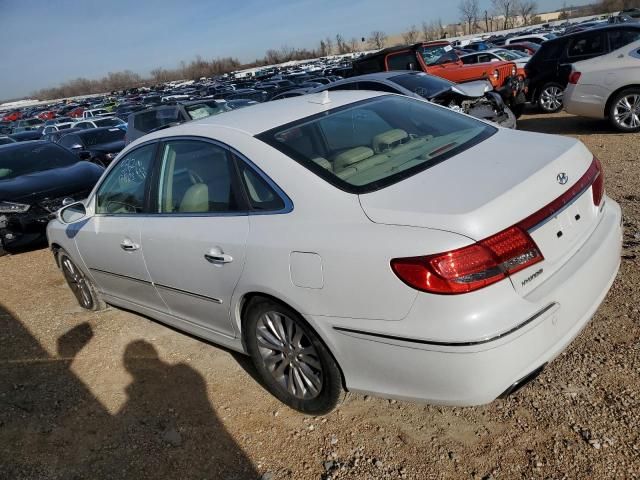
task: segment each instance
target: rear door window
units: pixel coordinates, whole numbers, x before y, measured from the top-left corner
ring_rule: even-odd
[[[614,51],[640,39],[640,30],[614,30],[608,32],[609,39],[610,45],[610,49]]]
[[[584,57],[593,57],[605,53],[605,39],[602,32],[591,32],[571,40],[568,49],[568,57],[572,59]]]
[[[396,70],[415,70],[416,61],[416,57],[414,53],[410,51],[406,51],[388,55],[386,59],[387,65],[389,71]]]

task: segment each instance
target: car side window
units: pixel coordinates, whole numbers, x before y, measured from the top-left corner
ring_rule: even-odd
[[[156,211],[160,213],[214,213],[233,212],[241,210],[241,204],[232,156],[226,149],[212,143],[195,140],[175,140],[166,142],[162,148]]]
[[[148,144],[134,150],[125,155],[109,173],[97,191],[96,200],[96,214],[134,214],[144,212],[145,196],[147,189],[147,181],[153,162],[156,144]]]
[[[284,201],[264,179],[252,168],[244,161],[236,157],[241,178],[251,209],[259,211],[273,211],[282,210],[285,206]]]
[[[383,92],[397,94],[401,92],[383,83],[379,82],[365,81],[360,81],[362,82],[357,82],[358,90],[367,90]]]
[[[597,55],[605,52],[604,38],[601,32],[594,32],[572,40],[568,49],[568,57],[576,57]]]
[[[608,32],[610,44],[610,49],[614,51],[640,39],[640,30],[616,30]]]
[[[417,59],[413,52],[403,52],[401,53],[391,54],[387,56],[386,60],[389,71],[396,70],[416,70]]]

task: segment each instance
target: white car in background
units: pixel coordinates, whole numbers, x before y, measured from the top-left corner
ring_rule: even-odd
[[[96,109],[92,109],[83,111],[82,115],[83,119],[87,119],[96,117],[100,117],[113,115],[113,113],[103,108],[98,108]]]
[[[546,41],[557,37],[557,35],[550,33],[546,33],[544,34],[530,34],[510,37],[505,41],[505,45],[509,45],[515,43],[530,42],[540,44]]]
[[[288,98],[197,120],[140,137],[118,155],[85,201],[66,206],[48,226],[48,241],[70,287],[83,308],[98,309],[105,302],[141,313],[250,356],[265,386],[285,404],[308,414],[324,414],[336,406],[344,389],[442,404],[481,405],[522,386],[565,348],[588,323],[609,290],[619,268],[621,245],[621,209],[606,195],[600,162],[576,139],[504,129],[417,98],[368,91],[326,91],[319,94]],[[505,147],[518,150],[517,158],[503,154]]]
[[[567,112],[576,115],[595,118],[608,119],[614,128],[624,132],[640,132],[640,41],[636,41],[606,55],[573,64],[568,86],[564,94],[564,107]]]
[[[523,69],[531,57],[529,56],[523,56],[516,52],[500,48],[495,48],[463,55],[460,58],[464,64],[471,64],[508,61],[516,64],[518,69]]]

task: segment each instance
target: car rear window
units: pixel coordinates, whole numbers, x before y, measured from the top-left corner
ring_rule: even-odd
[[[165,108],[156,109],[139,113],[134,116],[133,126],[135,130],[148,133],[165,125],[182,121],[178,108],[174,107],[169,107]]]
[[[19,176],[46,170],[72,165],[79,161],[77,157],[67,150],[57,145],[49,143],[41,143],[34,145],[29,145],[11,146],[0,149],[0,181],[13,179]]]
[[[496,128],[474,119],[422,101],[406,97],[385,95],[343,106],[258,134],[257,138],[272,146],[301,164],[335,186],[351,193],[365,193],[380,189],[434,166],[484,140],[496,132]]]

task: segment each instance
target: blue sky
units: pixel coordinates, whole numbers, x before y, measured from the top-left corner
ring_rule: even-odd
[[[440,18],[446,23],[458,20],[457,0],[217,0],[0,0],[0,99],[27,95],[37,89],[57,85],[66,80],[79,77],[98,78],[109,72],[129,69],[144,75],[158,66],[171,68],[198,55],[203,57],[234,56],[243,61],[250,61],[262,56],[267,49],[288,45],[294,47],[315,47],[322,38],[340,33],[346,38],[367,36],[372,30],[382,30],[389,34],[399,33],[414,23]],[[552,10],[562,5],[562,0],[538,0],[540,11]],[[490,0],[481,0],[482,7],[489,8]],[[570,3],[585,4],[587,0],[578,0]]]

